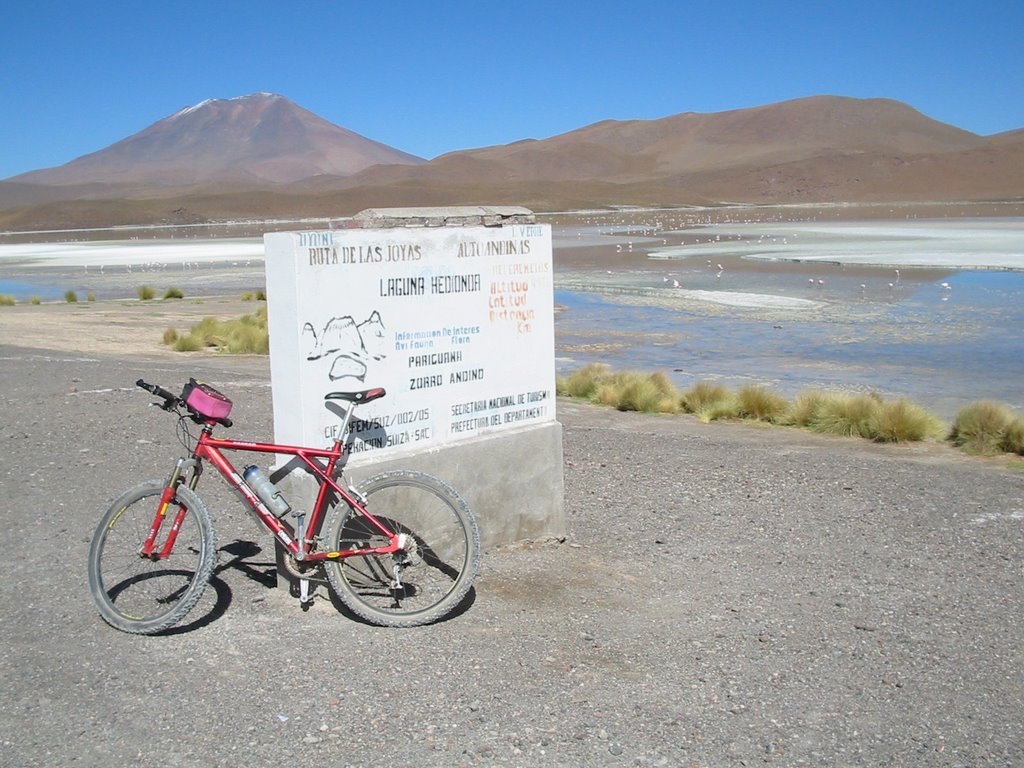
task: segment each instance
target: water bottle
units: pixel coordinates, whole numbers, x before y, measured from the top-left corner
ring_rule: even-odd
[[[281,493],[260,468],[254,465],[250,465],[243,470],[243,478],[272,513],[278,518],[282,517],[290,511],[290,506]]]

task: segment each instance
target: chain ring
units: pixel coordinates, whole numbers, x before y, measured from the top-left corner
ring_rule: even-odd
[[[302,579],[326,582],[326,578],[319,563],[298,562],[292,554],[288,553],[283,558],[284,569],[288,575],[295,579]]]

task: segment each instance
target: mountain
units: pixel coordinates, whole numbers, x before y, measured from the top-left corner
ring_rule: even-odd
[[[0,183],[0,228],[21,229],[253,218],[350,215],[368,207],[476,204],[521,204],[539,211],[609,206],[713,204],[725,201],[765,204],[901,201],[991,201],[1024,199],[1024,130],[984,137],[932,119],[894,100],[819,96],[718,113],[683,113],[654,120],[604,121],[549,138],[455,152],[424,162],[332,126],[281,97],[262,95],[205,103],[186,109],[115,145],[56,169],[34,172]],[[318,136],[345,137],[348,153],[310,139]],[[353,141],[367,151],[352,163]]]
[[[986,138],[928,118],[907,105],[893,100],[819,96],[712,114],[685,113],[655,120],[605,121],[550,138],[450,153],[419,167],[379,166],[344,179],[326,177],[290,185],[291,192],[322,195],[331,190],[351,199],[356,190],[392,191],[392,197],[410,205],[413,190],[435,198],[446,189],[453,201],[465,202],[464,191],[473,191],[490,202],[518,202],[543,209],[565,205],[666,204],[711,203],[722,200],[748,202],[849,202],[891,200],[987,200],[1024,197],[1024,160],[1018,131]]]
[[[422,172],[432,171],[454,180],[466,181],[498,174],[505,180],[601,181],[631,183],[725,169],[763,167],[820,157],[881,153],[908,155],[965,151],[989,146],[986,138],[930,119],[900,101],[820,96],[759,107],[711,114],[686,113],[655,120],[605,121],[544,140],[523,141],[503,146],[455,152],[432,161]],[[372,177],[421,176],[421,171],[379,168]]]
[[[424,160],[363,137],[325,120],[281,96],[264,92],[231,99],[210,99],[185,108],[100,151],[85,155],[61,166],[22,174],[9,181],[41,185],[122,184],[155,186],[190,185],[218,182],[270,184],[285,183],[321,174],[347,176],[376,164],[402,163],[415,164]]]

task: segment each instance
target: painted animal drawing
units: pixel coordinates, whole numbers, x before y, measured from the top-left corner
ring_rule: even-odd
[[[375,309],[364,322],[358,323],[350,316],[332,317],[318,333],[312,322],[306,322],[302,329],[302,345],[306,361],[319,363],[327,369],[327,375],[331,382],[349,378],[364,382],[371,361],[378,361],[384,358],[385,341],[384,326],[379,313]]]

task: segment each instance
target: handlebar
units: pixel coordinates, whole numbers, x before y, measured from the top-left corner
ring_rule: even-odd
[[[172,407],[180,402],[180,398],[167,390],[157,385],[147,383],[141,378],[136,381],[136,386],[140,387],[165,400],[167,407]]]
[[[179,396],[174,394],[158,385],[147,383],[141,378],[136,381],[137,386],[164,400],[163,404],[156,404],[163,409],[169,411],[179,406],[185,406],[189,413],[189,417],[198,424],[213,422],[218,423],[226,427],[231,427],[233,423],[229,418],[219,418],[211,419],[200,415],[188,408],[184,400]]]

